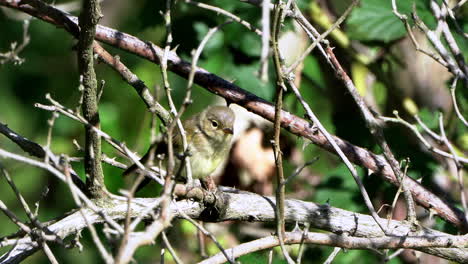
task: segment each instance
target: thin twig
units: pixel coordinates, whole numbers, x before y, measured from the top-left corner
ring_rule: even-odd
[[[0,148],[0,156],[6,158],[12,159],[36,167],[44,169],[48,171],[54,175],[63,182],[67,183],[67,177],[61,172],[52,166],[48,164],[19,155],[9,152]],[[81,200],[85,202],[86,206],[91,210],[102,217],[108,223],[119,232],[123,233],[123,229],[114,221],[108,216],[99,208],[77,187],[73,184],[72,186],[73,190],[78,196]]]
[[[191,0],[185,0],[186,3],[191,4],[204,9],[212,11],[225,16],[233,20],[246,27],[246,28],[260,36],[262,36],[262,31],[255,27],[251,25],[251,24],[237,16],[221,8],[210,5],[204,3],[198,2]]]
[[[298,252],[298,254],[296,262],[297,264],[301,264],[303,255],[305,250],[305,245],[304,241],[305,240],[301,241]],[[305,238],[310,227],[310,222],[309,224],[308,222],[304,224],[304,229],[302,233],[303,233],[303,238]]]
[[[50,232],[45,225],[40,222],[30,208],[23,196],[20,192],[10,176],[7,170],[3,168],[0,163],[0,168],[1,172],[7,181],[21,205],[24,211],[31,222],[35,227],[39,229],[39,233],[36,234],[45,241],[52,241],[56,242],[61,245],[66,244],[55,234]],[[32,231],[31,229],[26,233],[31,233]],[[19,228],[24,227],[23,225]]]
[[[455,111],[455,112],[457,116],[462,122],[464,125],[468,127],[468,122],[463,116],[460,111],[456,98],[456,89],[458,77],[455,77],[450,87],[451,95]]]
[[[172,256],[175,263],[178,264],[183,264],[182,260],[178,257],[175,251],[171,245],[170,242],[167,237],[165,232],[162,232],[162,238],[165,246],[168,250]]]
[[[345,164],[348,169],[353,177],[360,191],[366,205],[372,216],[376,222],[381,228],[384,233],[386,232],[382,224],[378,221],[379,217],[361,180],[358,175],[356,168],[352,164],[332,137],[321,123],[312,110],[308,104],[303,98],[298,89],[292,81],[289,81],[289,85],[297,98],[302,105],[306,112],[309,119],[313,122],[313,126],[325,136],[336,152]]]
[[[209,237],[215,244],[221,252],[222,255],[229,263],[234,264],[236,263],[234,258],[231,257],[231,254],[228,254],[213,234],[205,229],[204,227],[191,218],[184,212],[177,207],[177,210],[181,217],[187,220],[205,235]]]
[[[162,122],[166,125],[171,122],[172,118],[169,113],[152,95],[150,91],[143,81],[127,67],[123,64],[118,56],[113,56],[109,53],[98,43],[94,42],[93,48],[95,53],[99,54],[99,58],[117,72],[127,83],[131,85],[142,99],[146,105],[152,113],[156,113]]]
[[[425,24],[418,16],[415,10],[412,13],[412,17],[417,27],[424,32],[429,41],[430,41],[437,52],[447,64],[447,68],[456,76],[463,78],[466,82],[468,80],[465,71],[460,69],[460,68],[454,60],[449,54],[449,53],[434,31],[430,30]]]
[[[283,93],[286,88],[283,78],[284,78],[282,66],[284,65],[279,51],[278,40],[282,22],[282,13],[285,7],[285,5],[281,0],[275,7],[272,34],[273,59],[276,72],[276,88],[275,107],[274,130],[274,135],[273,144],[276,169],[276,177],[277,181],[276,194],[277,203],[275,208],[277,216],[277,226],[276,230],[282,253],[288,263],[295,263],[289,255],[282,241],[283,241],[285,231],[284,212],[285,188],[284,181],[285,183],[283,167],[282,154],[280,146],[281,116]]]
[[[452,159],[453,157],[451,154],[437,148],[431,145],[422,135],[418,130],[418,129],[415,125],[410,123],[406,121],[400,117],[399,116],[397,112],[393,113],[396,114],[396,118],[388,117],[380,117],[378,118],[387,123],[395,123],[403,125],[410,129],[417,137],[422,144],[429,150],[434,153],[443,157]],[[468,164],[468,158],[464,157],[458,157],[458,161],[465,163],[463,164]]]
[[[440,136],[429,128],[420,118],[417,114],[413,116],[417,122],[426,133],[431,137],[438,142],[442,142],[442,140],[441,136]],[[399,116],[398,111],[394,111],[394,115],[399,119],[401,119]],[[416,125],[415,127],[417,128]]]
[[[434,52],[425,50],[421,48],[413,32],[413,31],[412,27],[408,21],[408,17],[406,15],[399,13],[396,3],[396,0],[392,0],[392,12],[401,20],[404,25],[407,32],[416,50],[428,56],[433,59],[440,64],[445,67],[449,66],[448,65],[446,61],[436,54]]]
[[[262,5],[262,36],[261,34],[262,45],[260,61],[260,79],[264,82],[268,82],[268,57],[270,49],[270,10],[269,5],[270,7],[271,0],[263,0]]]
[[[451,53],[455,60],[459,68],[463,73],[465,77],[464,79],[464,83],[468,83],[468,79],[466,78],[468,75],[468,66],[465,61],[464,57],[456,41],[451,32],[448,24],[446,20],[447,8],[444,6],[440,7],[436,2],[432,0],[430,3],[430,6],[433,12],[434,17],[438,20],[438,22],[441,27],[443,36]]]
[[[39,158],[44,159],[47,154],[50,160],[49,164],[60,170],[61,169],[60,158],[50,151],[45,149],[40,145],[26,138],[7,127],[7,125],[0,123],[0,133],[6,136],[16,144],[24,151],[35,157]],[[84,192],[86,191],[86,186],[77,174],[76,172],[72,171],[72,175],[73,181],[78,188]]]
[[[30,41],[29,28],[30,22],[30,18],[23,21],[23,36],[22,43],[18,46],[16,42],[13,42],[10,46],[10,51],[5,53],[0,53],[0,65],[3,64],[7,63],[12,60],[14,65],[20,65],[26,60],[20,57],[19,58],[19,53],[28,45]]]
[[[139,169],[143,170],[147,175],[162,185],[164,183],[160,177],[150,170],[145,168],[145,166],[139,162],[140,158],[129,149],[126,146],[126,145],[113,138],[103,131],[96,127],[91,125],[88,121],[78,114],[75,114],[72,110],[65,107],[53,99],[51,97],[48,93],[46,97],[52,104],[52,106],[43,105],[38,103],[34,106],[48,111],[58,112],[68,117],[85,125],[90,128],[95,132],[102,138],[117,150],[129,158],[133,162],[137,165]],[[159,173],[159,171],[156,172]]]
[[[324,264],[331,264],[335,258],[341,250],[341,248],[337,247],[335,247],[332,252],[324,262]]]
[[[457,169],[457,174],[458,184],[460,191],[460,196],[462,205],[466,215],[467,215],[468,218],[468,210],[467,199],[465,195],[464,179],[463,174],[464,170],[459,161],[459,157],[456,152],[454,148],[446,136],[446,135],[443,122],[443,115],[444,114],[440,113],[439,118],[439,126],[442,139],[445,145],[447,146],[451,153]]]
[[[314,27],[307,19],[302,13],[298,6],[296,2],[294,2],[296,1],[292,2],[292,9],[294,13],[293,17],[299,24],[310,39],[314,42],[320,37],[319,33]],[[333,67],[333,65],[330,60],[329,57],[320,42],[319,43],[318,41],[317,46],[320,52],[324,57],[328,64],[332,67]]]
[[[330,34],[334,30],[342,24],[349,14],[353,9],[359,2],[359,0],[353,0],[353,1],[350,5],[335,23],[328,29],[313,41],[312,43],[295,62],[289,66],[285,73],[286,76],[290,74],[293,70],[297,68],[297,66],[301,64],[304,60],[316,46]]]

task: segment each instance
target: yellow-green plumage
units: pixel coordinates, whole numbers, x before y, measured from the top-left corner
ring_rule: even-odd
[[[190,161],[193,179],[202,179],[213,173],[217,168],[226,158],[229,152],[230,144],[232,138],[235,116],[233,112],[230,108],[223,106],[212,106],[184,121],[183,124],[186,134],[190,156]],[[174,153],[183,153],[182,138],[178,132],[173,136],[173,143]],[[165,153],[167,150],[167,144],[158,144],[156,151],[157,154]],[[124,175],[130,174],[138,168],[134,164],[124,172]],[[175,173],[179,170],[180,162],[176,157]],[[184,168],[181,175],[184,179],[186,177]],[[143,163],[148,158],[146,154],[142,159]]]

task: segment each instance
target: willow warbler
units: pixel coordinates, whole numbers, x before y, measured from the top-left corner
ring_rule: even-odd
[[[209,177],[226,158],[228,154],[233,133],[233,127],[235,119],[234,113],[230,108],[223,106],[212,106],[182,122],[184,127],[188,144],[188,150],[190,154],[190,162],[193,179],[201,179],[207,189],[213,189],[213,180]],[[140,162],[146,163],[149,158],[150,149],[155,148],[155,154],[162,154],[167,152],[167,145],[165,141],[160,143],[152,145]],[[173,136],[173,146],[175,154],[183,153],[182,137],[177,130]],[[124,176],[137,171],[137,166],[134,164],[127,169],[124,173]],[[178,173],[181,163],[177,157],[181,155],[176,155],[174,173]],[[150,182],[150,178],[146,177],[137,189],[140,189]],[[180,176],[182,180],[186,180],[186,170],[182,168]],[[166,161],[161,163],[165,165]]]

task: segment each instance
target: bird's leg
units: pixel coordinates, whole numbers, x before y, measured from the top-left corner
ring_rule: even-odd
[[[189,188],[186,184],[182,190],[183,192],[183,196],[188,199],[196,201],[201,202],[206,206],[211,208],[215,211],[212,212],[218,214],[223,210],[225,203],[225,199],[224,199],[222,191],[218,189],[213,179],[209,176],[208,176],[201,180],[202,187],[195,187]]]
[[[191,199],[198,201],[202,201],[203,199],[203,188],[204,187],[200,186],[200,182],[197,180],[188,181],[186,178],[185,181],[186,198]]]
[[[190,179],[186,179],[185,185],[186,185],[188,190],[198,187],[200,187],[200,185],[196,180],[192,179],[188,180]]]
[[[209,176],[206,177],[200,180],[201,185],[201,189],[200,187],[193,184],[186,183],[186,197],[190,199],[193,199],[199,201],[203,201],[206,195],[215,197],[214,196],[217,190],[217,187],[213,179]]]
[[[210,176],[206,176],[205,178],[201,179],[201,183],[203,188],[210,192],[215,192],[217,189],[217,187],[212,177]]]

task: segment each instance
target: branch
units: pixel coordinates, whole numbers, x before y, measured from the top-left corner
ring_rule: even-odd
[[[286,232],[284,239],[284,243],[290,245],[303,243],[319,245],[333,246],[338,248],[355,249],[397,249],[402,247],[407,248],[417,249],[421,247],[444,245],[458,243],[462,244],[468,242],[466,238],[457,239],[457,242],[451,238],[438,239],[425,237],[376,237],[370,238],[352,237],[345,234],[328,234],[312,232],[305,233],[301,232]],[[255,252],[279,246],[279,241],[277,236],[269,236],[263,238],[248,242],[226,250],[227,255],[235,258]],[[219,253],[199,263],[200,264],[221,264],[226,262],[225,256]]]
[[[96,74],[94,70],[93,43],[97,25],[101,17],[99,4],[97,0],[84,0],[82,10],[79,19],[79,25],[81,29],[79,37],[77,54],[78,58],[78,63],[80,75],[82,77],[84,89],[83,94],[83,102],[82,109],[84,118],[94,127],[100,128],[100,121],[98,109],[97,94],[97,83]],[[85,126],[85,133],[86,137],[85,144],[85,170],[87,178],[86,183],[89,191],[92,197],[102,197],[106,194],[104,180],[104,176],[101,161],[101,137],[91,128]]]
[[[454,247],[466,245],[466,236],[454,236],[427,228],[423,228],[415,233],[411,231],[411,225],[407,223],[393,220],[388,221],[388,228],[395,235],[390,237],[384,235],[382,231],[371,216],[356,213],[325,205],[288,199],[285,202],[285,221],[289,223],[310,223],[312,227],[327,230],[336,234],[342,234],[335,236],[343,239],[345,234],[354,237],[355,241],[358,237],[366,238],[369,248],[399,248],[395,243],[398,239],[402,244],[436,256],[463,263],[468,262],[468,250]],[[171,215],[180,218],[183,213],[194,219],[216,222],[227,221],[275,222],[275,199],[247,192],[229,192],[225,191],[219,194],[225,202],[222,208],[208,208],[199,203],[187,200],[178,201],[170,205]],[[48,229],[62,239],[79,232],[88,226],[80,212],[75,212],[49,226]],[[17,240],[14,249],[0,257],[0,263],[18,263],[39,249],[39,245],[29,237],[26,236]],[[132,218],[137,217],[152,218],[153,212],[147,210],[148,206],[161,203],[161,198],[133,198],[129,211]],[[119,196],[113,196],[114,203],[112,207],[101,208],[110,217],[116,221],[125,219],[127,212],[127,198]],[[82,211],[90,225],[104,222],[103,218],[89,209],[83,208]],[[410,241],[422,241],[438,248],[420,248]],[[363,243],[354,245],[342,246],[349,248],[363,248]],[[375,244],[370,243],[379,241],[383,243]],[[334,236],[328,233],[329,238]],[[383,222],[388,220],[379,219]]]
[[[142,80],[139,79],[126,65],[121,62],[119,57],[117,56],[114,57],[108,52],[98,43],[94,42],[93,48],[95,53],[99,55],[100,60],[101,60],[108,65],[118,73],[126,82],[132,86],[144,102],[149,110],[151,112],[157,114],[160,119],[165,125],[169,124],[172,120],[170,113],[154,98],[149,89]]]
[[[285,188],[285,183],[282,154],[280,145],[281,116],[283,101],[283,93],[286,88],[284,81],[284,76],[282,70],[283,62],[279,51],[278,40],[281,28],[283,11],[286,7],[285,2],[279,1],[275,6],[271,39],[273,52],[273,58],[276,74],[276,91],[275,102],[274,125],[274,132],[273,145],[276,170],[276,179],[277,183],[276,190],[276,199],[278,202],[278,206],[276,206],[276,218],[277,224],[276,231],[283,256],[289,264],[294,264],[295,263],[288,253],[283,243],[285,231],[284,212]]]

